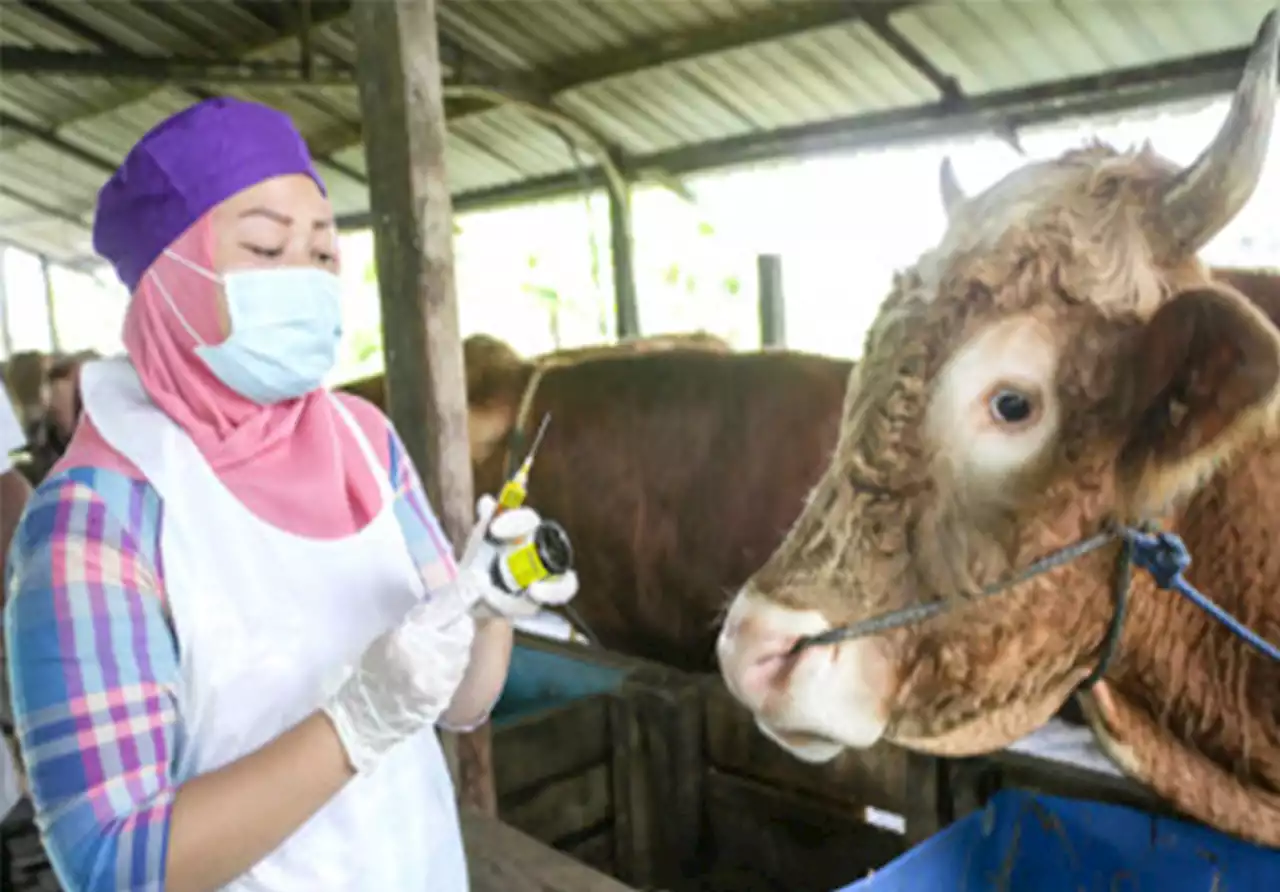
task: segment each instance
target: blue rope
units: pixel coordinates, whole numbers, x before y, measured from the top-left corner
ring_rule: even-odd
[[[1280,661],[1280,649],[1253,632],[1199,591],[1184,578],[1183,573],[1191,565],[1191,557],[1183,541],[1175,534],[1167,532],[1149,533],[1127,527],[1122,534],[1133,546],[1133,562],[1147,571],[1160,589],[1176,591],[1221,623],[1243,640],[1273,660]]]

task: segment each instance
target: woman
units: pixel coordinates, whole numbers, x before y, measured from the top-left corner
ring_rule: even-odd
[[[38,819],[57,875],[67,890],[365,890],[463,892],[467,882],[453,791],[432,726],[466,730],[484,720],[505,679],[512,639],[509,617],[572,598],[578,583],[570,573],[509,597],[487,583],[490,562],[540,522],[527,508],[492,519],[494,500],[485,496],[468,547],[456,565],[396,433],[374,406],[320,387],[335,358],[341,326],[336,232],[325,190],[293,125],[281,114],[252,103],[217,98],[182,111],[146,134],[100,193],[94,227],[95,249],[110,261],[133,295],[123,326],[127,358],[90,363],[80,372],[84,414],[65,456],[34,496],[16,538],[5,621],[16,724]]]
[[[0,576],[5,572],[9,544],[31,494],[30,484],[13,466],[10,454],[25,446],[25,438],[6,389],[0,387]],[[11,749],[12,725],[4,679],[0,679],[0,824],[21,797],[20,784]],[[0,666],[4,665],[4,648],[0,645]],[[0,592],[0,609],[4,608],[4,597]]]

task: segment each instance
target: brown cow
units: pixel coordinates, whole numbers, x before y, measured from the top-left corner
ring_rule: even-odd
[[[547,410],[553,417],[531,476],[529,503],[564,525],[573,541],[581,587],[574,608],[604,646],[691,670],[712,670],[715,627],[728,593],[761,564],[799,512],[833,447],[850,362],[786,351],[726,353],[727,347],[696,336],[686,340],[667,336],[593,349],[589,359],[570,351],[524,360],[500,339],[473,335],[464,345],[470,415],[470,436],[477,491],[498,492],[512,464],[521,461],[530,429]],[[383,405],[381,376],[343,388]]]
[[[791,351],[728,353],[678,348],[671,351],[597,357],[562,365],[500,364],[481,376],[479,367],[469,367],[471,444],[477,491],[497,492],[510,465],[523,457],[523,436],[512,450],[513,430],[527,435],[547,410],[553,415],[531,476],[529,503],[564,525],[573,542],[581,591],[573,605],[603,646],[691,670],[712,669],[715,629],[729,593],[759,567],[799,513],[835,445],[843,394],[852,362]]]
[[[14,354],[5,365],[4,372],[5,382],[15,413],[25,429],[31,427],[43,416],[48,400],[48,386],[47,375],[50,364],[50,357],[38,351],[23,351]]]
[[[587,358],[661,351],[680,348],[702,349],[717,352],[731,352],[731,346],[721,338],[706,332],[690,332],[639,337],[612,344],[596,344],[575,348],[568,348],[537,356],[532,361],[540,365],[580,361]],[[490,335],[479,333],[465,338],[463,345],[468,394],[485,387],[476,379],[507,367],[519,367],[525,362],[506,342]],[[360,396],[386,410],[385,376],[378,374],[340,386],[342,391]]]
[[[715,352],[732,352],[732,347],[726,340],[707,332],[697,332],[662,334],[638,337],[611,344],[595,344],[581,347],[560,349],[544,356],[559,361],[577,361],[598,356],[610,356],[622,353],[641,353],[683,348],[703,349]]]
[[[1195,254],[1238,213],[1255,188],[1268,146],[1276,100],[1277,15],[1266,17],[1223,129],[1196,162],[1182,170],[1147,147],[1126,153],[1098,144],[1020,168],[980,195],[953,203],[943,241],[898,277],[865,341],[863,356],[850,380],[836,454],[786,540],[734,599],[717,645],[724,679],[765,732],[799,757],[817,762],[884,739],[919,751],[948,755],[986,753],[1005,746],[1042,724],[1098,666],[1114,616],[1118,542],[978,601],[973,594],[1048,554],[1097,533],[1108,524],[1153,521],[1180,534],[1195,558],[1187,579],[1263,637],[1280,644],[1280,445],[1273,433],[1280,378],[1280,302],[1274,288],[1256,291],[1252,300],[1203,265]],[[1117,647],[1100,683],[1080,698],[1102,745],[1125,771],[1206,824],[1265,844],[1280,845],[1280,667],[1180,595],[1157,589],[1147,573],[1136,572]],[[938,602],[949,609],[928,621],[792,655],[796,640],[922,602]]]

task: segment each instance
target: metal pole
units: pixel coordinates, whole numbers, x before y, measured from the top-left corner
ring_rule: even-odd
[[[630,204],[630,188],[628,184],[619,195],[611,187],[608,191],[609,199],[612,269],[616,306],[616,336],[619,341],[639,336],[640,332],[633,259],[632,220]]]
[[[761,344],[764,348],[785,346],[785,303],[783,289],[781,257],[775,254],[757,254],[758,298]]]

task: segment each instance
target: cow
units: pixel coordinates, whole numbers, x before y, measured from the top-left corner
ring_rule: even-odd
[[[699,331],[637,337],[613,344],[595,344],[574,348],[565,348],[535,357],[532,361],[539,365],[560,364],[593,357],[662,351],[679,348],[692,348],[720,352],[731,352],[732,348],[728,342],[710,333]],[[479,333],[464,339],[463,348],[468,394],[478,386],[475,377],[508,366],[518,366],[525,361],[505,342],[491,335]],[[385,375],[376,375],[343,384],[338,389],[363,398],[386,410]]]
[[[24,429],[35,423],[42,417],[48,396],[47,374],[51,361],[48,356],[38,351],[22,351],[12,355],[4,366],[4,378],[10,400]]]
[[[582,591],[573,604],[588,633],[602,646],[690,671],[713,671],[715,631],[729,592],[761,564],[797,515],[833,449],[850,361],[784,350],[731,352],[702,338],[638,351],[630,342],[580,355],[522,358],[497,338],[473,335],[465,345],[472,463],[477,491],[497,492],[529,444],[527,438],[546,411],[552,416],[530,477],[528,503],[564,526],[572,542]],[[351,391],[379,402],[380,378],[358,382]]]
[[[47,356],[34,351],[15,355],[14,360],[6,370],[7,382],[16,405],[21,405],[21,421],[27,440],[25,450],[15,457],[14,465],[32,486],[38,485],[61,457],[69,443],[80,413],[78,378],[80,366],[100,355],[94,350],[85,350],[76,353]]]
[[[558,362],[573,362],[598,356],[612,356],[624,353],[641,353],[683,348],[691,348],[723,353],[732,352],[732,346],[722,338],[705,331],[694,331],[633,337],[616,343],[595,344],[573,348],[564,348],[544,355],[543,360]]]
[[[1262,845],[1280,846],[1280,665],[1187,599],[1136,569],[1122,589],[1120,540],[1025,578],[1014,574],[1111,526],[1150,523],[1179,534],[1195,559],[1185,577],[1259,636],[1280,645],[1280,446],[1274,429],[1280,380],[1280,299],[1274,286],[1245,295],[1230,277],[1216,277],[1196,254],[1251,198],[1267,154],[1276,100],[1277,14],[1263,21],[1221,130],[1197,160],[1182,168],[1145,147],[1122,151],[1096,141],[1051,160],[1027,163],[976,196],[952,195],[943,239],[897,276],[869,331],[846,392],[835,454],[780,546],[733,597],[716,645],[722,679],[767,736],[798,758],[818,763],[883,740],[923,753],[956,756],[990,753],[1033,731],[1075,693],[1101,746],[1122,770],[1194,819]],[[933,611],[907,625],[825,645],[811,637],[908,608]],[[1117,613],[1117,595],[1127,589],[1127,615]]]
[[[607,396],[611,411],[653,415],[647,424],[666,431],[658,456],[651,442],[587,428],[579,435],[584,452],[594,452],[589,471],[567,476],[550,467],[544,453],[560,451],[565,444],[551,438],[542,446],[533,477],[542,508],[552,499],[558,517],[583,515],[604,487],[618,487],[600,464],[606,459],[618,468],[639,467],[698,451],[703,425],[737,424],[732,416],[748,411],[767,419],[768,406],[787,399],[804,403],[812,417],[821,420],[817,429],[795,431],[806,445],[790,458],[794,470],[784,477],[759,481],[751,495],[778,508],[728,527],[707,520],[707,513],[683,515],[690,500],[669,487],[645,501],[645,522],[659,529],[680,529],[693,540],[715,544],[684,550],[654,548],[647,538],[634,538],[632,516],[594,517],[592,529],[571,529],[583,591],[574,604],[593,632],[608,649],[661,662],[692,672],[714,672],[717,666],[711,641],[730,593],[756,568],[747,561],[727,563],[723,555],[741,553],[763,564],[761,544],[772,534],[775,542],[799,514],[810,485],[820,478],[832,451],[844,390],[831,383],[853,367],[843,360],[818,363],[828,373],[794,381],[789,396],[768,385],[757,394],[738,392],[736,406],[717,405],[711,392],[698,406],[699,422],[689,425],[689,404],[667,408],[652,401],[649,387],[629,374],[660,374],[663,363],[613,365],[616,390]],[[489,335],[473,335],[464,344],[473,471],[477,486],[494,493],[519,460],[543,411],[551,411],[555,430],[567,405],[560,397],[525,404],[528,394],[538,394],[548,367],[583,361],[570,350],[524,360],[507,344]],[[1215,273],[1246,293],[1280,293],[1280,281],[1265,272],[1215,268]],[[726,468],[749,474],[773,449],[764,436],[720,457]],[[673,396],[682,389],[724,387],[723,379],[697,377],[724,365],[715,361],[696,368],[682,362],[682,381],[667,384]],[[349,390],[384,406],[381,375],[351,384]],[[600,359],[635,352],[631,343],[589,349]],[[591,363],[566,380],[566,388],[577,389],[599,367]],[[1084,723],[1074,701],[1069,701],[1058,716],[1074,724]],[[589,546],[596,541],[610,542],[610,554],[602,555]],[[782,350],[780,367],[797,361]],[[620,553],[619,542],[631,543]],[[648,580],[666,580],[662,587]]]

